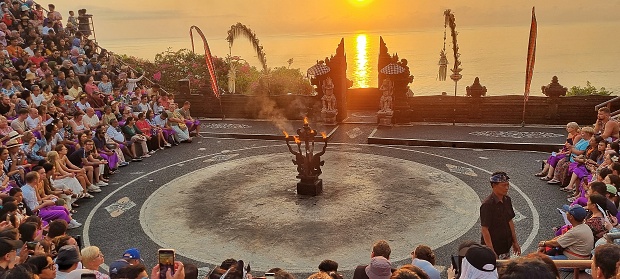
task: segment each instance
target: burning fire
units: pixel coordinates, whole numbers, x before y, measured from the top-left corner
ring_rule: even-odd
[[[307,117],[304,117],[303,122],[304,120],[304,124],[309,124],[308,119]]]
[[[327,139],[325,138],[327,137],[325,132],[322,132],[320,133],[323,139]]]
[[[285,138],[288,138],[289,136],[287,132],[286,131],[282,131],[285,136]]]
[[[300,144],[301,142],[299,138],[297,136],[293,136],[294,138],[294,140],[296,144]]]

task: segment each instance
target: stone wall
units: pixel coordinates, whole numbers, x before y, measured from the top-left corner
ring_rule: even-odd
[[[452,122],[455,117],[454,109],[456,106],[456,123],[485,123],[518,124],[522,123],[523,96],[519,95],[495,96],[476,98],[461,96],[420,96],[408,97],[408,102],[412,109],[411,122]],[[561,97],[555,100],[547,97],[531,96],[526,105],[525,123],[530,124],[547,124],[562,125],[572,121],[582,124],[594,124],[596,117],[595,106],[614,97],[612,96],[587,96]],[[381,93],[377,88],[364,88],[362,89],[348,89],[348,110],[378,110]],[[620,109],[620,105],[616,107],[612,107],[612,111]]]
[[[456,107],[456,123],[487,123],[520,124],[522,120],[523,96],[515,95],[475,98],[462,96],[420,96],[408,97],[408,102],[412,109],[409,121],[416,122],[452,122],[454,117],[454,108]],[[175,99],[179,104],[187,100],[192,103],[192,115],[198,117],[206,117],[221,118],[223,111],[227,118],[266,118],[282,116],[291,119],[300,119],[307,114],[311,119],[318,120],[320,116],[321,101],[315,96],[284,95],[267,97],[239,95],[222,95],[221,101],[222,109],[219,100],[210,94],[178,94]],[[608,96],[561,97],[555,100],[546,97],[532,96],[527,103],[525,123],[530,124],[547,124],[562,125],[573,120],[581,125],[594,123],[596,119],[595,106],[612,98]],[[378,111],[381,92],[376,88],[363,88],[361,89],[348,89],[347,94],[347,109],[356,110]],[[612,111],[620,108],[612,106]]]

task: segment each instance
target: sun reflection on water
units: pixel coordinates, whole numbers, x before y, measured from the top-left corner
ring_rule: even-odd
[[[368,53],[367,34],[358,34],[356,38],[356,48],[355,69],[353,75],[353,88],[365,88],[369,87],[370,79],[370,71],[368,63]]]

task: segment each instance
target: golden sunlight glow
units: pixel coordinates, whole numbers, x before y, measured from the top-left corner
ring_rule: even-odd
[[[289,136],[287,132],[285,131],[283,131],[283,133],[286,139],[287,137],[287,140]]]
[[[373,2],[375,0],[349,0],[349,3],[356,7],[363,7],[367,6]]]
[[[355,69],[353,75],[353,88],[365,88],[369,87],[370,75],[370,71],[368,63],[368,53],[367,34],[358,34],[356,38],[356,48]]]

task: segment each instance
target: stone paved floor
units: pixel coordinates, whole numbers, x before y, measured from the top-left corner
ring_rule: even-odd
[[[357,264],[367,264],[373,239],[387,239],[392,245],[394,266],[409,263],[408,254],[418,243],[429,243],[435,250],[439,266],[446,266],[459,243],[466,239],[476,240],[480,238],[477,206],[490,192],[488,174],[496,170],[505,170],[511,175],[513,185],[510,192],[517,214],[515,221],[519,240],[526,252],[533,252],[536,241],[551,238],[551,228],[563,222],[554,209],[564,204],[564,193],[539,181],[532,174],[540,169],[540,162],[547,154],[538,152],[370,145],[365,142],[376,126],[360,124],[343,124],[336,127],[316,127],[331,134],[323,169],[325,195],[309,199],[297,197],[294,193],[296,172],[283,140],[232,139],[209,137],[158,152],[152,157],[122,169],[94,200],[83,201],[75,218],[86,225],[70,233],[83,235],[86,244],[99,246],[106,256],[106,265],[119,257],[127,247],[140,247],[147,267],[155,264],[156,250],[161,247],[178,249],[180,260],[194,263],[206,270],[229,256],[250,261],[259,275],[270,267],[277,267],[292,270],[302,279],[315,270],[321,259],[329,257],[341,263],[340,270],[349,276]],[[207,135],[223,129],[227,133],[267,134],[278,135],[280,127],[269,122],[231,120],[227,121],[203,121],[202,131]],[[396,128],[405,138],[407,128]],[[556,128],[536,130],[560,133]],[[301,126],[300,122],[293,122],[290,127]],[[445,126],[445,134],[450,134],[452,130]],[[489,127],[478,127],[481,132]]]

